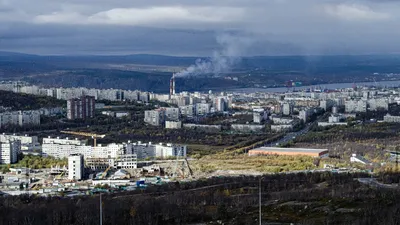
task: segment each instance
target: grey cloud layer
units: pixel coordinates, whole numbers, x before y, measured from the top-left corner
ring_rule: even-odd
[[[192,1],[182,0],[115,0],[71,0],[67,1],[57,0],[0,0],[0,49],[5,50],[44,54],[106,54],[157,53],[175,55],[209,55],[219,46],[215,35],[219,33],[231,32],[251,38],[253,43],[244,54],[339,54],[392,53],[400,51],[400,46],[396,43],[400,35],[398,30],[400,19],[397,15],[400,8],[400,3],[396,1],[355,0],[349,1],[319,0],[217,0]]]

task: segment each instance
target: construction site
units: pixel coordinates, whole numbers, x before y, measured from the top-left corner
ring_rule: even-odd
[[[189,181],[193,179],[193,172],[186,157],[186,147],[176,146],[170,144],[164,145],[160,143],[156,145],[149,143],[134,143],[112,144],[105,146],[96,143],[98,139],[106,136],[92,133],[68,131],[61,131],[61,133],[74,136],[92,137],[94,145],[90,147],[80,140],[67,138],[44,138],[42,146],[43,156],[51,156],[61,158],[65,155],[54,155],[57,154],[67,154],[68,163],[64,165],[53,165],[49,168],[43,169],[33,169],[29,167],[10,168],[10,172],[0,175],[0,193],[11,195],[29,194],[42,195],[60,195],[64,196],[89,195],[101,192],[114,192],[144,188],[148,185],[157,185],[172,181]]]

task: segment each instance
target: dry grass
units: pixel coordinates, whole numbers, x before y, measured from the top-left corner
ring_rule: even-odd
[[[313,164],[313,158],[305,156],[280,156],[276,155],[262,156],[257,156],[237,155],[228,156],[220,154],[213,155],[207,156],[192,162],[191,165],[194,170],[198,172],[204,172],[208,173],[219,170],[235,170],[233,171],[244,170],[242,171],[248,170],[262,172],[279,172],[297,170],[302,170],[316,168]]]

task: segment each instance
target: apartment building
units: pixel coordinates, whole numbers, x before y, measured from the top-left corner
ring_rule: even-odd
[[[145,111],[145,115],[144,122],[151,125],[155,126],[159,126],[163,124],[165,121],[165,111],[161,109],[158,109],[154,110],[147,110]]]
[[[71,180],[82,180],[84,177],[84,156],[81,154],[73,154],[68,157],[68,179]]]
[[[0,144],[0,164],[9,164],[16,163],[18,160],[18,153],[20,152],[21,148],[21,142],[17,140],[13,141],[9,141],[1,141]]]
[[[83,97],[70,99],[67,102],[67,116],[68,120],[93,118],[95,114],[95,97],[91,96],[81,96]]]
[[[12,134],[8,134],[2,133],[4,134],[0,134],[0,142],[15,141],[20,141],[21,146],[21,150],[25,150],[29,151],[33,150],[37,150],[41,149],[41,147],[37,136],[19,135],[14,135],[16,134],[10,135]]]
[[[16,111],[6,112],[0,113],[0,128],[5,126],[8,125],[16,125],[20,126],[31,125],[40,125],[40,112],[35,110],[31,110],[33,111]]]

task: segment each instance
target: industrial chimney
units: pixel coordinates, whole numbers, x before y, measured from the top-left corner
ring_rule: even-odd
[[[171,78],[170,81],[170,96],[176,95],[175,94],[175,73],[174,73]]]

